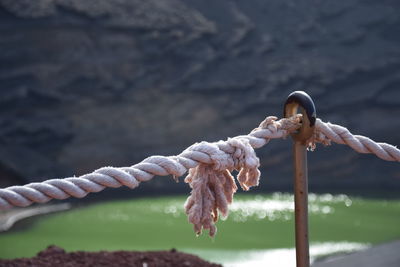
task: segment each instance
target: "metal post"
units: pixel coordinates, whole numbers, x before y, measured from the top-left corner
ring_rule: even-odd
[[[297,267],[309,267],[309,250],[308,227],[308,182],[307,159],[307,152],[305,144],[296,140],[293,145],[294,165],[294,189],[295,211],[295,224],[296,246],[296,259]]]
[[[312,136],[316,119],[316,112],[314,104],[310,96],[302,91],[295,91],[289,95],[285,103],[284,110],[284,116],[287,117],[297,114],[299,107],[302,114],[302,127],[296,132],[291,134],[294,141],[293,147],[294,163],[294,187],[295,209],[295,226],[296,248],[296,263],[297,267],[309,267],[309,248],[308,225],[308,181],[307,158],[307,152],[306,141]]]

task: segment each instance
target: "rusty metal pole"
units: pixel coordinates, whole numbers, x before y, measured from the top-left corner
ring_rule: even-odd
[[[296,262],[298,267],[309,267],[309,248],[308,225],[308,186],[307,163],[307,154],[306,147],[304,143],[298,141],[294,141],[293,147],[294,161],[294,170],[295,174],[294,179],[294,189],[295,211],[295,223],[296,245]]]
[[[293,141],[294,171],[294,188],[295,210],[295,224],[296,246],[296,267],[309,267],[310,263],[309,258],[309,247],[308,224],[308,180],[307,157],[307,146],[306,141],[312,136],[316,119],[316,111],[314,103],[309,95],[302,91],[295,91],[289,95],[285,103],[284,110],[284,117],[288,117],[296,115],[299,108],[302,114],[302,126],[298,131],[292,134]]]

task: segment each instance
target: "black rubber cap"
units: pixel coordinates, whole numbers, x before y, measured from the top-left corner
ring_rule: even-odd
[[[290,94],[289,95],[285,102],[284,107],[284,117],[287,117],[286,110],[286,106],[289,104],[296,103],[304,109],[307,115],[310,122],[310,127],[314,127],[316,120],[316,109],[314,103],[312,99],[306,92],[302,91],[295,91]]]

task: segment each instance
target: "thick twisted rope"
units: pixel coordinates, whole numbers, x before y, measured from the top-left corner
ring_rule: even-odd
[[[315,128],[314,135],[311,141],[317,143],[321,143],[325,145],[330,145],[331,141],[332,141],[338,144],[344,144],[349,146],[356,151],[360,153],[369,153],[374,154],[378,157],[384,160],[389,161],[395,161],[400,162],[400,150],[395,146],[385,143],[380,142],[376,142],[367,137],[360,135],[354,135],[346,128],[342,126],[330,123],[326,123],[317,118]],[[313,144],[312,147],[316,147]]]
[[[45,203],[52,199],[57,199],[62,200],[70,197],[83,198],[89,193],[94,192],[99,192],[107,187],[116,188],[123,186],[123,185],[133,189],[138,186],[140,182],[148,181],[157,175],[160,176],[173,175],[175,178],[181,176],[190,169],[197,167],[199,163],[210,164],[218,160],[221,163],[229,161],[229,155],[236,151],[230,140],[247,140],[250,145],[254,148],[259,148],[265,145],[270,139],[277,138],[284,138],[292,131],[299,127],[300,116],[276,121],[276,117],[268,117],[259,128],[257,128],[247,135],[239,136],[230,139],[226,141],[221,141],[214,143],[203,142],[194,144],[176,156],[152,156],[143,160],[143,161],[130,167],[104,167],[79,177],[73,177],[61,179],[53,179],[38,183],[32,183],[21,186],[12,186],[4,189],[0,189],[0,210],[5,210],[14,206],[23,207],[29,206],[33,203]]]
[[[290,118],[284,118],[279,120],[275,117],[268,117],[255,129],[247,135],[238,136],[213,143],[203,142],[194,144],[176,156],[152,156],[130,167],[103,167],[91,173],[76,177],[49,180],[39,183],[32,183],[22,186],[13,186],[0,190],[0,210],[5,210],[15,206],[24,207],[35,203],[44,203],[54,199],[65,199],[70,197],[83,198],[89,193],[101,191],[107,187],[117,188],[124,185],[130,188],[135,188],[142,182],[150,180],[156,175],[161,176],[172,175],[175,179],[189,171],[188,175],[185,180],[192,188],[192,192],[185,205],[189,220],[194,226],[196,232],[200,233],[202,229],[209,229],[209,234],[214,236],[216,229],[214,223],[218,218],[218,210],[225,217],[228,213],[227,205],[231,203],[237,187],[231,172],[235,170],[239,171],[237,179],[242,189],[247,190],[251,187],[258,185],[260,173],[258,169],[259,161],[253,149],[262,147],[272,139],[284,138],[301,127],[301,115],[297,115]],[[389,144],[375,142],[367,137],[351,134],[348,129],[338,125],[326,123],[317,118],[313,137],[308,142],[312,150],[317,142],[328,146],[332,141],[339,144],[346,144],[359,153],[372,153],[384,160],[400,162],[400,150]]]

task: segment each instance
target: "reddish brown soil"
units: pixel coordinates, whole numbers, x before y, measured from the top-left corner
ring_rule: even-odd
[[[56,266],[59,267],[65,266],[66,267],[112,266],[137,267],[152,267],[156,266],[169,267],[182,266],[189,267],[206,267],[211,266],[216,267],[221,265],[217,264],[213,264],[203,260],[196,256],[180,252],[178,252],[174,249],[167,251],[141,252],[120,251],[110,252],[105,251],[97,252],[82,252],[82,251],[67,253],[61,248],[54,246],[49,246],[46,250],[39,252],[36,257],[28,258],[24,258],[8,260],[0,260],[0,266],[9,267],[23,266],[52,267]]]

